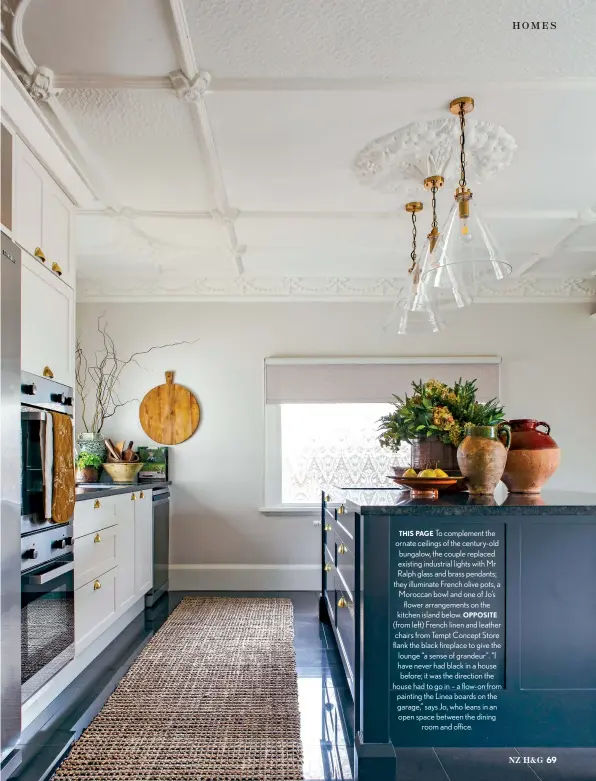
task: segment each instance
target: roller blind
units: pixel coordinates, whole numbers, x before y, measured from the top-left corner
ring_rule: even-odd
[[[484,401],[499,396],[499,379],[500,357],[480,357],[476,358],[431,358],[402,359],[388,358],[366,359],[299,359],[271,358],[265,360],[265,398],[267,404],[298,403],[326,403],[385,402],[391,401],[394,394],[401,396],[411,392],[411,381],[435,379],[450,385],[460,378],[467,380],[477,380],[479,401]]]

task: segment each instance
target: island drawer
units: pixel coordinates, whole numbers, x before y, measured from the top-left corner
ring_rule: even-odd
[[[336,582],[341,581],[341,587],[349,592],[350,600],[352,602],[355,588],[355,557],[351,551],[341,544],[337,544],[337,561],[336,565],[337,575]]]
[[[338,587],[336,590],[336,622],[337,636],[349,666],[350,670],[345,670],[354,680],[355,658],[355,620],[354,605],[350,594]]]
[[[326,575],[325,579],[326,587],[323,593],[327,601],[327,605],[330,616],[331,622],[335,624],[336,608],[336,597],[335,584],[336,576],[335,569],[334,567],[329,572],[325,573]]]
[[[345,510],[344,505],[341,505],[338,509],[335,518],[336,527],[338,528],[341,536],[348,537],[352,545],[354,544],[355,530],[355,512],[349,512]]]
[[[95,499],[91,498],[76,502],[74,516],[74,534],[75,538],[81,537],[108,527],[115,523],[115,497],[105,497]]]
[[[75,544],[75,589],[76,589],[115,567],[117,563],[116,554],[116,543],[117,525],[112,526],[76,539]]]

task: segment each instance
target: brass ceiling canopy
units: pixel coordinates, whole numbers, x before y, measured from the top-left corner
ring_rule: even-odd
[[[405,206],[405,210],[409,213],[415,214],[423,210],[423,204],[420,202],[408,202]]]
[[[435,175],[434,176],[430,176],[424,179],[424,185],[425,189],[430,190],[434,187],[438,189],[442,188],[444,184],[444,176]]]
[[[455,115],[459,115],[463,106],[463,113],[469,113],[474,110],[474,99],[470,97],[460,97],[455,99],[450,102],[450,112]]]

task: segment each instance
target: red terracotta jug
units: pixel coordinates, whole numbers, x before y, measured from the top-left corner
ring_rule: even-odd
[[[550,426],[546,423],[530,419],[519,419],[508,421],[511,428],[511,444],[508,454],[504,473],[502,479],[510,492],[532,494],[540,493],[541,488],[557,469],[560,461],[560,450],[554,440],[550,435]],[[544,427],[547,431],[542,431],[537,427]]]

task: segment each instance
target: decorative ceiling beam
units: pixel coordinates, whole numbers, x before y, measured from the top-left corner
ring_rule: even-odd
[[[204,97],[211,81],[210,74],[199,70],[185,12],[183,0],[169,0],[176,37],[176,45],[181,70],[169,74],[172,86],[179,99],[188,103],[208,177],[214,208],[212,212],[214,218],[219,220],[227,235],[228,246],[238,274],[242,275],[244,271],[242,258],[246,250],[245,246],[239,244],[234,224],[239,212],[230,207],[213,131]]]

